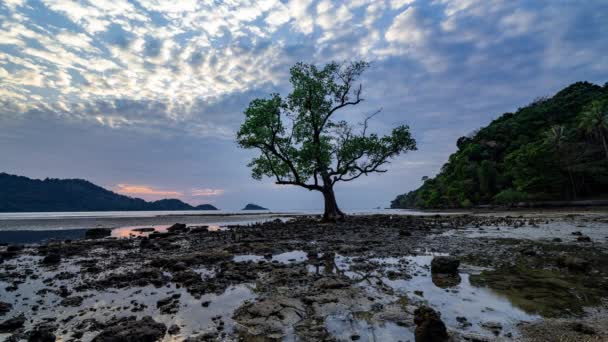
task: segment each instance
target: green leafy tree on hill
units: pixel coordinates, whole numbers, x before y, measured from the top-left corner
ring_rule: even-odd
[[[594,100],[589,107],[583,112],[580,123],[580,127],[584,129],[589,134],[593,136],[594,135],[601,141],[607,161],[608,159],[608,143],[607,139],[608,129],[608,99]]]
[[[527,201],[548,201],[608,198],[608,85],[600,86],[585,82],[577,82],[560,91],[552,97],[540,98],[512,113],[505,113],[487,126],[457,140],[458,151],[450,156],[448,161],[436,176],[423,182],[419,189],[397,196],[390,205],[397,208],[420,207],[463,207],[486,204],[510,204]]]

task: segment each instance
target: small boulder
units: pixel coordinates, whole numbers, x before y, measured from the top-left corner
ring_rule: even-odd
[[[187,231],[187,228],[186,224],[178,223],[177,223],[167,228],[167,231],[172,232],[182,232]]]
[[[12,304],[4,302],[0,302],[0,316],[2,316],[6,314],[12,310]]]
[[[578,322],[576,322],[571,325],[572,330],[582,334],[589,335],[595,335],[596,331],[591,327],[585,324]]]
[[[580,235],[582,236],[578,236],[577,239],[578,242],[591,242],[591,238],[590,237],[585,235]]]
[[[96,228],[92,229],[88,229],[85,233],[85,238],[88,239],[99,239],[111,236],[111,231],[113,231],[109,228]]]
[[[30,342],[56,342],[56,336],[54,335],[55,327],[50,325],[44,325],[37,326],[34,330],[30,332],[27,341]]]
[[[399,236],[404,237],[408,237],[412,236],[412,233],[408,230],[403,229],[399,231]]]
[[[0,333],[10,333],[24,326],[26,319],[24,314],[23,313],[18,316],[11,318],[0,323]]]
[[[60,303],[60,305],[67,307],[77,307],[81,305],[83,301],[83,297],[78,296],[74,296],[72,297],[68,297],[63,299]]]
[[[179,333],[180,331],[181,330],[179,326],[175,324],[174,324],[170,326],[167,332],[171,335],[175,335]]]
[[[439,313],[427,306],[421,306],[414,311],[414,322],[416,326],[415,333],[415,342],[438,342],[447,341],[449,337],[444,323],[441,319]]]
[[[486,329],[490,330],[494,335],[498,336],[500,333],[502,329],[502,325],[500,322],[488,321],[490,322],[485,322],[481,323],[481,326]]]
[[[588,261],[578,257],[568,256],[561,256],[557,261],[557,262],[560,267],[564,267],[570,269],[568,270],[577,271],[586,271],[590,268],[590,264]]]
[[[60,263],[61,261],[61,256],[58,254],[50,254],[46,256],[45,256],[41,262],[45,265],[55,265]]]
[[[458,274],[458,268],[460,264],[460,260],[456,258],[447,256],[437,256],[439,257],[434,257],[431,263],[431,273],[452,274]]]

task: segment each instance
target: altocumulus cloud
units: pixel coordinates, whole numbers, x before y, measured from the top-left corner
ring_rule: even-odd
[[[414,164],[397,164],[411,170],[414,183],[384,176],[374,185],[392,193],[396,187],[412,188],[422,175],[431,176],[454,148],[454,141],[503,112],[525,104],[537,96],[548,95],[574,81],[585,80],[603,84],[608,78],[608,1],[493,0],[364,0],[342,1],[314,0],[235,0],[214,2],[159,0],[102,0],[83,2],[56,0],[7,0],[0,3],[0,137],[9,135],[8,127],[36,127],[34,123],[51,121],[129,134],[157,136],[200,137],[224,141],[217,146],[228,146],[241,119],[240,114],[252,98],[287,90],[289,67],[299,60],[321,64],[331,60],[364,58],[374,62],[364,81],[365,103],[345,119],[359,121],[364,114],[382,106],[385,110],[373,127],[381,132],[398,123],[410,123],[420,144],[413,163],[425,161],[414,171]],[[184,196],[195,196],[191,190],[179,192]],[[179,189],[192,189],[197,186],[185,184]],[[2,154],[11,152],[0,146]]]
[[[576,4],[546,1],[515,1],[445,0],[425,1],[403,0],[378,1],[362,0],[343,2],[300,0],[235,0],[210,4],[203,1],[127,0],[83,2],[9,0],[0,6],[0,75],[2,82],[3,115],[53,115],[62,120],[89,121],[112,128],[161,130],[167,127],[200,135],[228,137],[235,128],[226,117],[235,118],[239,111],[229,107],[220,113],[208,113],[207,108],[232,96],[257,89],[264,91],[283,87],[288,66],[300,59],[321,63],[333,59],[361,57],[380,63],[395,58],[410,62],[407,69],[416,73],[460,71],[463,66],[495,66],[503,45],[518,43],[516,49],[524,49],[521,44],[529,46],[528,61],[535,64],[543,60],[554,68],[580,66],[603,71],[606,65],[600,58],[602,50],[576,41],[585,35],[588,41],[605,42],[599,35],[605,24],[606,3],[598,1]]]
[[[204,189],[193,189],[191,192],[191,196],[201,196],[205,197],[210,196],[219,196],[225,193],[223,189],[214,189],[206,188]]]

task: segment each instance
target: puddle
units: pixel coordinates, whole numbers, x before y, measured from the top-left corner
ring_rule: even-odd
[[[455,277],[443,277],[431,276],[430,265],[434,255],[411,256],[400,258],[371,258],[364,261],[375,265],[370,272],[359,270],[362,266],[356,263],[357,258],[335,255],[334,272],[339,272],[354,280],[360,280],[359,285],[371,296],[378,298],[380,303],[403,301],[416,307],[422,304],[429,305],[441,313],[441,317],[449,330],[491,338],[496,336],[488,326],[500,325],[499,335],[505,337],[519,336],[517,325],[523,321],[534,321],[542,317],[528,313],[512,304],[509,299],[487,288],[473,286],[469,279],[471,273],[461,273]],[[326,321],[327,328],[341,340],[350,340],[351,334],[359,335],[361,341],[375,341],[392,340],[413,341],[413,331],[415,327],[403,327],[390,322],[377,322],[358,319],[349,314],[328,317]],[[309,272],[324,272],[326,267],[309,265]],[[460,269],[469,272],[480,272],[481,269],[462,265]],[[446,255],[442,253],[433,253],[437,255]]]
[[[540,318],[540,316],[529,314],[514,305],[506,298],[489,289],[471,285],[469,278],[471,274],[461,273],[454,279],[438,279],[430,274],[430,263],[434,256],[405,257],[417,271],[411,279],[405,280],[397,280],[383,279],[384,283],[394,289],[397,293],[406,295],[413,300],[426,302],[435,309],[441,312],[442,318],[449,328],[493,337],[492,332],[481,325],[490,322],[498,323],[502,326],[501,335],[518,335],[516,325],[522,321],[532,321]],[[464,328],[458,317],[465,317],[470,326]]]
[[[263,260],[273,262],[277,262],[286,264],[291,263],[302,262],[308,260],[307,253],[298,249],[293,251],[277,254],[267,258],[263,256],[257,255],[238,255],[234,256],[233,261],[236,262],[259,262]]]
[[[155,226],[131,226],[116,228],[112,229],[111,236],[115,238],[129,238],[146,237],[153,233],[165,233],[171,225],[157,225]],[[230,229],[228,226],[220,224],[207,224],[205,225],[188,225],[188,229],[205,229],[210,232],[225,231]]]
[[[201,224],[187,224],[187,227],[192,230],[205,229],[210,232],[226,231],[240,226],[244,226],[276,220],[279,220],[285,222],[292,218],[286,217],[273,217],[271,218],[252,220],[245,220],[234,222],[230,221],[220,222],[216,222]],[[167,229],[173,225],[150,225],[148,226],[128,226],[113,228],[112,231],[111,236],[117,238],[129,238],[146,237],[155,232],[164,233],[168,231]]]
[[[465,229],[450,230],[438,235],[445,236],[461,235],[473,238],[481,237],[496,238],[506,238],[550,241],[556,238],[558,238],[565,242],[575,242],[578,236],[571,233],[579,232],[589,237],[594,241],[598,241],[603,242],[608,241],[608,224],[600,222],[584,222],[564,220],[555,220],[547,223],[543,223],[536,225],[528,225],[517,227],[503,225],[493,226],[469,227]]]
[[[180,340],[187,336],[210,331],[218,331],[218,324],[223,324],[222,331],[231,334],[235,323],[232,319],[233,312],[244,303],[255,299],[254,285],[245,283],[230,286],[221,294],[206,294],[197,299],[189,294],[185,288],[178,288],[174,283],[158,288],[153,286],[135,287],[120,289],[74,291],[70,296],[80,296],[84,298],[80,305],[73,307],[60,305],[63,299],[55,292],[63,284],[71,290],[73,284],[78,283],[78,277],[84,276],[79,273],[80,267],[73,263],[63,263],[57,270],[37,267],[40,257],[27,256],[11,260],[6,263],[20,267],[30,265],[37,277],[28,276],[16,291],[6,291],[10,283],[0,280],[0,300],[11,303],[14,308],[3,319],[17,316],[21,313],[25,313],[27,319],[25,327],[26,331],[45,319],[55,319],[58,325],[57,336],[58,340],[69,340],[71,336],[60,331],[74,331],[77,324],[88,318],[94,318],[103,323],[112,317],[137,316],[137,317],[150,316],[156,321],[164,323],[167,327],[176,324],[182,328],[180,334],[169,337],[171,341]],[[161,313],[157,305],[158,301],[179,293],[179,310],[174,314]],[[213,271],[201,268],[196,270],[201,275],[201,279],[213,276]],[[79,340],[89,341],[100,332],[98,330],[87,333]],[[72,273],[73,277],[63,280],[55,277],[66,272]],[[56,278],[51,286],[44,283],[47,278]],[[0,334],[0,341],[7,337],[11,334]],[[219,323],[218,315],[224,323]],[[36,318],[32,325],[31,318]],[[79,319],[68,319],[73,316]]]
[[[350,341],[354,340],[365,341],[397,341],[412,342],[415,340],[413,331],[407,327],[400,326],[392,322],[386,322],[372,323],[365,320],[354,318],[351,313],[346,315],[333,315],[326,317],[325,324],[328,331],[339,341]]]

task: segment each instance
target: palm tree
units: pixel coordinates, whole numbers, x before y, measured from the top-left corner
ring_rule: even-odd
[[[562,125],[553,125],[546,133],[546,137],[545,141],[551,145],[555,150],[557,157],[558,164],[561,169],[565,168],[572,187],[572,197],[576,200],[577,196],[577,192],[576,183],[573,176],[571,168],[572,161],[568,153],[565,153],[564,149],[566,141],[566,128]],[[564,156],[566,157],[564,160]]]
[[[566,130],[564,126],[562,125],[553,125],[547,133],[547,138],[546,140],[553,145],[557,149],[558,153],[561,151],[562,146]]]
[[[606,134],[608,130],[608,99],[594,100],[589,107],[583,112],[579,127],[586,131],[587,134],[598,137],[603,145],[606,158],[608,161],[608,144]]]

